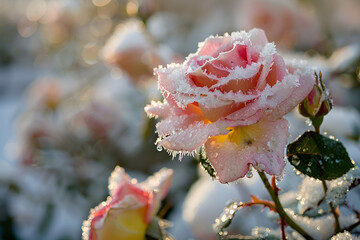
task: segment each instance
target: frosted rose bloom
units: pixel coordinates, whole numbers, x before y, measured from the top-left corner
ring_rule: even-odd
[[[171,169],[164,168],[150,177],[145,182],[137,183],[137,179],[132,179],[126,174],[124,169],[117,166],[109,179],[109,185],[110,197],[104,202],[95,208],[91,210],[88,220],[84,221],[82,229],[83,233],[82,235],[84,240],[144,240],[148,224],[159,208],[160,202],[166,195],[170,186],[173,173]]]
[[[192,153],[204,145],[205,153],[215,169],[220,182],[224,183],[233,181],[244,176],[248,172],[250,163],[258,170],[277,175],[281,174],[285,164],[283,158],[288,135],[288,122],[281,117],[289,112],[305,98],[314,85],[313,70],[308,69],[305,63],[293,61],[286,66],[284,60],[277,52],[273,43],[269,43],[263,31],[259,29],[254,29],[248,32],[236,32],[219,37],[210,37],[200,44],[197,53],[189,55],[183,64],[171,64],[164,68],[156,69],[159,87],[165,99],[161,102],[153,102],[144,108],[148,115],[163,118],[156,126],[159,137],[156,143],[174,153]]]

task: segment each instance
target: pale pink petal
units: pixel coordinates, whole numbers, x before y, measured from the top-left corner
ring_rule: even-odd
[[[264,114],[265,110],[264,109],[260,109],[252,115],[247,115],[245,118],[236,120],[230,120],[226,118],[222,120],[217,121],[218,124],[223,124],[227,129],[227,127],[246,126],[254,124],[260,121]]]
[[[313,88],[315,82],[314,73],[314,69],[310,68],[305,62],[301,61],[294,61],[287,63],[289,72],[296,76],[299,80],[296,88],[292,90],[290,95],[280,103],[268,114],[267,118],[271,119],[275,119],[280,117],[286,114],[296,107],[310,92]]]
[[[188,78],[198,87],[205,87],[203,86],[210,87],[218,82],[217,81],[213,79],[200,68],[195,71],[189,74],[188,73]]]
[[[257,28],[255,28],[250,31],[249,32],[250,37],[249,38],[253,46],[259,45],[261,46],[265,46],[268,42],[268,40],[264,31],[264,30]]]
[[[221,106],[214,108],[210,108],[201,104],[199,106],[202,112],[207,119],[213,122],[217,121],[220,118],[226,116],[231,113],[235,111],[238,107],[236,106],[238,105],[231,102],[229,104],[222,106]]]
[[[246,105],[246,106],[239,110],[234,112],[226,117],[226,119],[231,120],[237,120],[246,118],[247,116],[251,116],[261,109],[266,110],[271,113],[276,107],[286,99],[291,99],[294,89],[298,88],[299,82],[298,76],[289,74],[284,77],[281,82],[279,82],[273,86],[267,85],[261,94],[259,98]],[[282,117],[284,115],[276,115],[276,118],[270,118],[274,120]]]
[[[232,46],[231,42],[231,38],[230,36],[226,36],[224,37],[211,37],[207,38],[204,42],[200,43],[199,44],[199,49],[197,53],[197,55],[203,55],[208,56],[217,57],[220,52],[226,51],[230,50]],[[226,49],[229,48],[228,50]]]
[[[156,124],[156,130],[160,138],[161,137],[174,133],[172,132],[175,132],[184,129],[196,121],[201,121],[202,116],[195,114],[188,115],[184,114],[185,115],[175,116],[170,116],[168,117]]]
[[[271,71],[269,73],[266,79],[266,83],[270,85],[271,86],[275,85],[277,82],[278,81],[282,81],[282,80],[285,76],[287,74],[286,67],[284,60],[279,54],[275,54],[274,56],[274,60]]]
[[[134,182],[132,182],[132,180],[129,175],[126,174],[124,169],[118,166],[117,165],[109,178],[109,188],[110,196],[114,199],[111,201],[117,202],[121,201],[125,196],[130,195],[134,195],[138,201],[145,205],[149,202],[148,197],[149,193],[147,192]]]
[[[194,123],[186,128],[187,129],[180,130],[170,135],[163,138],[159,138],[157,142],[160,145],[169,150],[177,151],[181,151],[192,152],[197,149],[204,144],[207,140],[209,136],[215,136],[220,133],[218,127],[214,124],[206,124],[201,121]]]
[[[233,142],[229,141],[229,134],[226,136],[222,136],[210,137],[205,144],[205,149],[207,157],[215,169],[220,182],[225,183],[234,181],[245,176],[249,169],[249,164],[251,164],[258,170],[267,172],[269,174],[280,175],[282,172],[285,165],[284,159],[284,152],[287,141],[288,133],[288,121],[281,119],[274,121],[265,120],[250,126],[246,127],[245,131],[247,135],[239,142]]]
[[[183,109],[177,106],[176,102],[172,96],[170,95],[166,95],[164,101],[162,102],[156,101],[158,102],[152,101],[150,105],[146,105],[144,109],[148,116],[151,117],[159,117],[163,119],[164,119],[170,116],[175,115],[189,114],[189,110]]]
[[[147,191],[152,193],[151,196],[149,203],[149,207],[147,217],[147,222],[149,222],[151,218],[155,215],[158,210],[160,206],[161,200],[164,199],[168,192],[171,185],[172,178],[174,173],[172,169],[163,168],[157,172],[152,176],[148,177],[144,182],[140,183],[141,188],[147,190]]]
[[[151,101],[151,104],[146,105],[144,109],[148,116],[151,117],[155,117],[166,118],[169,114],[171,112],[171,108],[169,104],[167,102]]]
[[[274,62],[274,55],[276,54],[272,54],[270,53],[272,52],[268,53],[264,56],[263,65],[261,73],[257,82],[256,89],[260,91],[262,91],[265,87],[267,84],[267,80],[266,82],[269,73]],[[272,46],[268,44],[265,47],[271,48],[267,46]],[[265,50],[264,52],[266,52]]]
[[[212,64],[220,68],[234,69],[234,68],[239,66],[244,68],[249,63],[247,57],[247,49],[246,45],[240,44],[235,44],[232,49],[226,52],[224,52],[220,53],[218,57],[212,61]]]
[[[125,169],[118,166],[116,166],[109,178],[109,183],[108,187],[110,194],[110,196],[114,196],[118,188],[121,188],[130,182],[131,178],[130,177],[125,171]]]

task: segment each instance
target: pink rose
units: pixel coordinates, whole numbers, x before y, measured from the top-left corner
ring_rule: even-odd
[[[165,51],[154,44],[149,34],[147,33],[143,23],[139,20],[131,19],[118,26],[115,33],[111,36],[105,45],[102,52],[105,62],[118,67],[124,71],[133,81],[137,82],[142,80],[146,80],[153,76],[153,68],[168,61],[172,57],[172,53],[169,51]]]
[[[318,17],[312,9],[308,9],[306,8],[296,0],[289,0],[285,1],[279,0],[246,0],[242,1],[238,1],[236,6],[239,10],[237,17],[237,23],[245,29],[250,29],[257,27],[265,30],[269,39],[276,42],[277,46],[288,49],[293,48],[294,46],[302,48],[311,48],[318,47],[325,40],[325,36],[321,27]]]
[[[160,68],[156,70],[159,86],[165,99],[163,102],[153,102],[144,108],[148,115],[163,118],[156,126],[159,137],[156,143],[173,152],[182,154],[191,153],[204,146],[207,157],[215,169],[220,182],[224,183],[233,181],[244,176],[248,172],[250,163],[258,170],[277,175],[281,174],[285,164],[283,160],[285,147],[288,135],[288,122],[281,117],[289,112],[305,98],[312,88],[314,83],[312,70],[308,69],[303,62],[292,62],[286,67],[283,59],[276,51],[274,43],[269,43],[263,31],[259,29],[254,29],[248,32],[236,32],[219,37],[210,37],[200,44],[197,53],[189,55],[183,64],[171,64],[164,68]]]
[[[104,202],[95,208],[91,210],[88,220],[83,222],[83,240],[114,240],[118,239],[137,240],[144,240],[147,227],[151,219],[159,208],[160,202],[166,195],[170,186],[173,173],[172,169],[162,169],[153,176],[149,177],[146,181],[138,184],[136,179],[131,179],[125,172],[124,168],[116,167],[109,180],[109,185],[110,197]]]

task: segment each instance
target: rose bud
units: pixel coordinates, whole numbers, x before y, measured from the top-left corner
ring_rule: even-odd
[[[158,54],[159,52],[152,40],[145,29],[142,22],[132,19],[118,26],[116,31],[109,39],[105,45],[102,52],[105,62],[118,67],[128,75],[133,81],[137,82],[143,79],[149,78],[153,76],[153,68],[164,63],[162,56]]]
[[[332,106],[332,100],[328,90],[325,87],[322,79],[322,75],[320,71],[319,76],[316,72],[315,74],[316,78],[316,83],[315,83],[313,88],[306,98],[299,104],[299,111],[303,116],[312,118],[317,117],[321,117],[325,115],[331,110]]]
[[[160,202],[166,195],[170,186],[173,173],[171,169],[164,168],[150,177],[145,182],[137,183],[137,179],[131,179],[125,172],[123,168],[117,166],[109,178],[109,187],[110,195],[107,200],[91,210],[88,220],[84,221],[82,228],[83,232],[82,236],[84,240],[118,240],[122,239],[133,240],[145,240],[146,231],[151,219],[156,213],[160,205]]]

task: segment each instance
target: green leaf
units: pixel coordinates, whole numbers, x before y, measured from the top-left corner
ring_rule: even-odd
[[[199,161],[204,170],[213,178],[216,178],[216,173],[213,167],[210,162],[206,156],[204,151],[201,148],[199,156]]]
[[[147,240],[158,239],[162,239],[163,237],[163,231],[160,226],[159,222],[159,218],[155,217],[153,217],[150,222],[148,228],[147,227],[146,238]]]
[[[230,226],[231,223],[235,214],[239,209],[239,203],[236,201],[230,201],[226,206],[223,211],[217,219],[215,219],[215,222],[212,227],[213,227],[213,231],[219,236],[224,236],[224,229]]]
[[[340,141],[334,140],[312,131],[308,131],[301,136],[287,147],[287,157],[290,163],[298,170],[305,175],[322,180],[331,180],[339,177],[348,172],[354,166],[346,150]]]
[[[173,240],[173,237],[169,235],[166,231],[166,228],[170,227],[172,225],[171,222],[168,221],[157,217],[153,217],[150,222],[146,232],[146,240],[163,240],[161,239]]]

